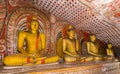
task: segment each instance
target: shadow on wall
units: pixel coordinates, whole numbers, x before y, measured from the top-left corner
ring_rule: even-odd
[[[118,48],[114,47],[114,51],[113,49],[115,56],[116,57],[117,57],[120,62],[120,48]]]

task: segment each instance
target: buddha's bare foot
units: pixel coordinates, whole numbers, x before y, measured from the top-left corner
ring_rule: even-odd
[[[39,58],[35,58],[35,64],[44,64],[45,62],[45,58],[47,57],[41,57]]]
[[[42,59],[37,61],[36,60],[35,64],[45,64],[45,59]]]
[[[82,57],[80,60],[80,62],[86,62],[86,57]]]
[[[37,64],[42,64],[41,61],[38,61],[34,64],[39,65]]]
[[[93,61],[93,57],[92,56],[90,57],[82,57],[80,61],[81,62],[88,62]]]
[[[34,61],[39,61],[46,58],[47,57],[39,57],[34,59],[36,60]]]

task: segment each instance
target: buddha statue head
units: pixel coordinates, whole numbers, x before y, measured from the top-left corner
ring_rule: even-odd
[[[32,20],[30,23],[30,29],[34,31],[37,31],[39,27],[39,23],[37,19],[38,18],[34,16],[33,15]]]
[[[90,41],[95,42],[96,38],[97,37],[93,34],[91,34],[90,37]]]
[[[112,44],[110,43],[108,43],[107,46],[108,48],[112,48]]]
[[[75,35],[74,27],[70,25],[69,26],[67,32],[68,38],[73,39],[74,39]]]

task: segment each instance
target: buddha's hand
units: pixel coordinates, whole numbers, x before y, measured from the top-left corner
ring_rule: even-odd
[[[21,51],[21,52],[23,55],[27,55],[29,54],[25,51]]]
[[[77,62],[80,58],[79,55],[74,55],[74,56],[76,59]]]
[[[101,57],[103,55],[98,55],[96,56]]]
[[[74,57],[79,58],[79,55],[73,55]]]

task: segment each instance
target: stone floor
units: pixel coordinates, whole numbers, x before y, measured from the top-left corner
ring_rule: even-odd
[[[61,64],[55,63],[42,65],[26,66],[18,66],[10,68],[11,67],[2,66],[1,64],[0,69],[0,74],[120,74],[120,62],[89,62],[87,63],[80,63],[71,65],[65,64]]]

